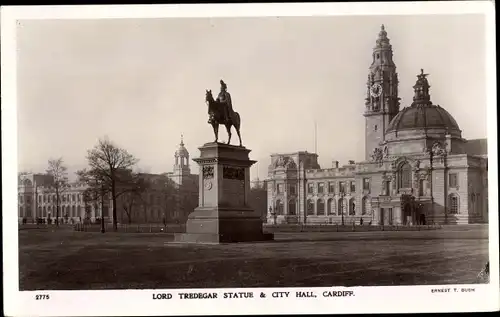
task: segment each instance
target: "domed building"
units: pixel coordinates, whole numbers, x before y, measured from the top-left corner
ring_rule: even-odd
[[[271,155],[271,164],[268,171],[268,223],[317,223],[342,224],[407,225],[436,223],[447,224],[460,224],[488,222],[488,200],[486,139],[466,141],[458,124],[451,114],[442,107],[432,104],[428,76],[422,69],[414,86],[414,95],[412,104],[400,110],[400,99],[398,95],[398,76],[393,58],[392,47],[383,24],[372,53],[373,60],[369,70],[365,102],[365,161],[356,163],[352,161],[342,167],[335,160],[331,168],[323,169],[318,165],[316,153],[301,152]]]

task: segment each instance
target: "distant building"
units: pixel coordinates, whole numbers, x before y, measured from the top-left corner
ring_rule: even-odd
[[[191,174],[189,163],[189,154],[181,138],[181,143],[175,153],[175,164],[171,173],[156,174],[140,173],[139,176],[148,182],[149,188],[138,197],[128,194],[123,194],[118,197],[117,204],[117,222],[122,223],[158,223],[167,222],[184,223],[188,215],[198,206],[198,174]],[[45,222],[49,221],[53,223],[56,217],[56,197],[52,176],[45,174],[23,173],[18,176],[18,213],[20,223],[24,218],[29,223],[36,222],[37,217]],[[109,196],[104,199],[104,204],[99,200],[85,201],[84,196],[87,185],[77,182],[72,182],[60,193],[60,206],[59,215],[60,223],[73,223],[82,221],[86,219],[92,222],[103,216],[106,221],[112,221],[112,202]]]
[[[56,192],[53,185],[54,181],[52,176],[47,174],[27,173],[23,173],[18,176],[18,194],[19,220],[25,219],[30,223],[34,222],[38,219],[54,222],[57,216]],[[59,215],[59,219],[60,223],[71,223],[78,222],[86,217],[93,219],[101,215],[100,206],[90,205],[86,204],[83,198],[83,193],[86,188],[85,184],[76,182],[68,184],[68,187],[60,190]],[[107,217],[108,211],[107,205],[105,208],[105,217]]]
[[[331,168],[320,168],[316,153],[301,152],[272,154],[268,173],[269,177],[267,186],[268,222],[285,223],[359,223],[361,218],[365,224],[401,225],[434,223],[453,224],[488,222],[488,187],[486,139],[468,141],[462,138],[462,132],[454,118],[441,106],[432,104],[427,76],[422,69],[414,86],[414,96],[411,105],[400,110],[400,99],[398,95],[398,76],[393,59],[393,51],[383,25],[372,53],[373,59],[366,84],[365,115],[365,160],[357,163],[351,161],[342,167],[334,160]]]
[[[123,223],[133,222],[134,223],[183,223],[187,220],[187,216],[198,206],[198,174],[192,174],[190,169],[189,154],[181,136],[181,141],[173,156],[175,160],[172,172],[160,174],[153,174],[141,173],[140,177],[147,181],[149,185],[148,189],[138,197],[126,193],[117,200],[117,214],[118,222]]]

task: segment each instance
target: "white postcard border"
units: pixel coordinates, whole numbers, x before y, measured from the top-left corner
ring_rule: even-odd
[[[455,312],[464,311],[491,311],[499,308],[498,293],[499,289],[498,226],[498,170],[496,118],[495,31],[494,3],[487,1],[461,2],[345,3],[295,4],[179,5],[131,6],[114,6],[2,7],[1,17],[2,95],[2,170],[4,278],[4,308],[7,315],[59,316],[82,315],[174,315],[238,314],[311,313]],[[19,292],[17,215],[17,148],[16,81],[16,52],[15,31],[17,19],[74,19],[160,17],[208,17],[345,15],[405,15],[428,14],[465,14],[485,14],[487,18],[487,77],[489,184],[489,244],[491,284],[485,285],[406,286],[388,287],[278,288],[252,289],[201,289],[202,292],[253,291],[258,296],[262,291],[268,295],[264,298],[226,300],[222,299],[181,300],[174,297],[183,290],[126,290],[104,291],[61,291]],[[289,292],[293,294],[296,290],[316,292],[317,298],[272,298],[272,292]],[[327,298],[320,295],[326,290],[353,291],[354,296]],[[155,293],[172,293],[173,300],[152,300]],[[53,299],[46,301],[36,301],[34,296],[48,294]],[[433,293],[432,289],[449,288],[454,291],[446,293]],[[464,288],[474,288],[475,292],[460,292]],[[193,293],[197,290],[185,290]]]

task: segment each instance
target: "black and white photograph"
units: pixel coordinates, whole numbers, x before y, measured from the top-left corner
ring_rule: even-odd
[[[479,311],[498,310],[498,215],[495,52],[493,2],[479,1],[472,3],[430,3],[426,14],[423,3],[390,4],[372,3],[289,4],[266,5],[207,5],[91,6],[2,8],[2,130],[4,289],[5,312],[10,315],[54,316],[228,314]]]

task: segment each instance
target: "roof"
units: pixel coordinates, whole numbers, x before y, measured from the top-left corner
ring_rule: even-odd
[[[480,156],[487,155],[487,139],[485,138],[483,139],[479,139],[467,140],[467,141],[464,145],[466,154],[471,155],[476,155]]]
[[[417,129],[440,128],[460,131],[460,128],[454,118],[444,109],[442,107],[430,104],[416,104],[409,107],[402,109],[391,121],[388,127],[387,132],[392,131],[410,129]]]

